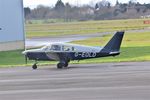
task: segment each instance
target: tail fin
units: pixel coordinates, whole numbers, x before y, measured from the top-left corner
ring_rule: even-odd
[[[112,38],[106,45],[103,49],[104,50],[108,52],[117,52],[121,49],[120,48],[124,34],[123,30],[122,32],[117,32]]]

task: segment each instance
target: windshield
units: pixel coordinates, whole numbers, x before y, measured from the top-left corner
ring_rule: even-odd
[[[48,46],[44,46],[43,48],[42,46],[42,50],[48,50]]]

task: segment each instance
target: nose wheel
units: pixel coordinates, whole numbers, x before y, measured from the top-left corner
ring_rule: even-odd
[[[34,64],[32,67],[34,70],[37,69],[37,64]]]

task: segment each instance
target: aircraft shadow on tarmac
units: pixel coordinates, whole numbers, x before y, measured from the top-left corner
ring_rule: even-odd
[[[108,64],[109,65],[105,64],[106,65],[102,64],[103,65],[99,64],[71,64],[69,67],[61,69],[57,69],[55,66],[47,67],[41,67],[38,69],[36,70],[49,70],[56,71],[60,71],[68,69],[68,70],[71,69],[92,69],[95,68],[93,69],[98,68],[105,69],[113,67],[119,67],[120,65],[118,65],[110,64],[112,65]],[[125,66],[123,65],[121,65],[121,66]]]
[[[50,66],[40,67],[36,70],[42,70],[57,71],[64,71],[62,70],[66,71],[65,70],[80,69],[98,69],[96,68],[101,69],[107,69],[116,67],[119,68],[117,67],[122,67],[133,66],[131,64],[121,63],[102,63],[98,64],[73,64],[69,65],[69,67],[61,69],[58,69],[54,66],[56,65],[52,65],[49,67]]]

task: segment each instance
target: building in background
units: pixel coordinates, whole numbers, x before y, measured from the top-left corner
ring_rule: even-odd
[[[24,27],[24,16],[23,12],[24,14],[23,7],[23,0],[0,0],[0,51],[6,51],[11,50],[24,49],[25,45],[23,44],[25,44]]]

